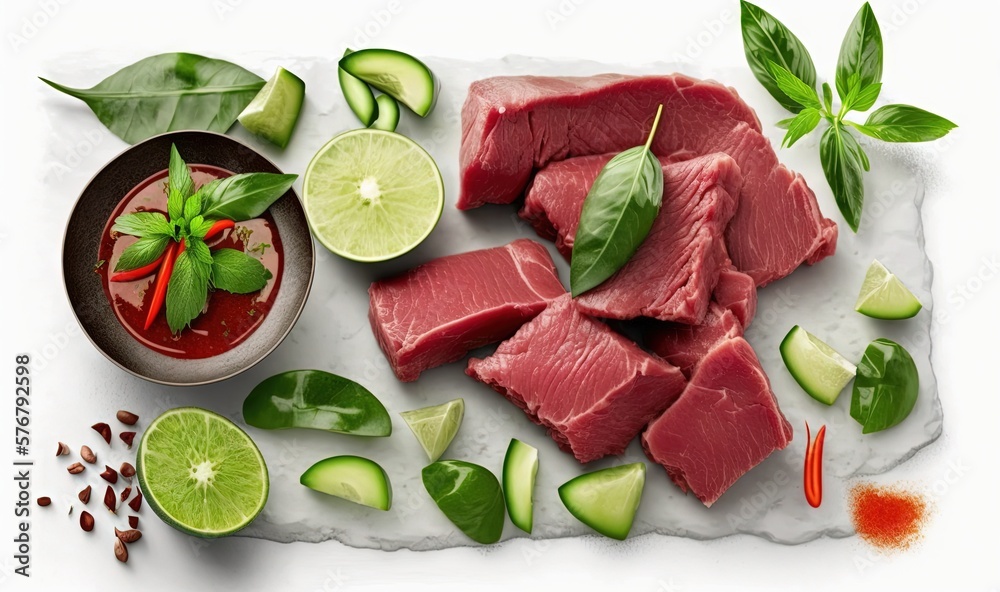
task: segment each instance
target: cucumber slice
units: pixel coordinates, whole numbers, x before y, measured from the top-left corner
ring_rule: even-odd
[[[378,117],[369,127],[376,129],[392,132],[396,129],[400,116],[400,110],[397,101],[387,94],[381,94],[376,97],[376,102],[378,106]]]
[[[533,503],[532,499],[538,467],[538,453],[537,449],[516,439],[512,439],[507,450],[503,467],[503,490],[508,513],[515,526],[530,534],[533,527]]]
[[[338,77],[341,88],[348,105],[364,126],[369,127],[378,119],[378,107],[375,96],[368,84],[346,72],[343,68],[338,68]],[[351,49],[347,48],[344,53],[345,57],[353,53]]]
[[[640,462],[599,470],[579,476],[563,484],[558,490],[560,499],[573,516],[599,533],[614,539],[623,540],[627,537],[633,523],[635,514],[640,502],[645,480],[646,465]]]
[[[796,325],[789,332],[780,344],[780,352],[784,363],[795,380],[811,397],[827,405],[832,405],[846,385],[855,375],[857,368],[836,351],[813,335]]]
[[[434,107],[438,95],[439,83],[430,70],[423,62],[403,52],[385,49],[366,49],[344,55],[338,65],[349,74],[363,81],[378,90],[394,98],[422,117],[426,117]]]
[[[301,475],[300,483],[314,490],[344,499],[359,504],[385,511],[390,510],[392,494],[389,478],[380,465],[366,458],[348,455],[327,458],[314,464]]]
[[[239,122],[250,132],[265,139],[282,148],[287,146],[299,117],[305,97],[305,84],[298,76],[280,67],[266,83],[238,117]]]

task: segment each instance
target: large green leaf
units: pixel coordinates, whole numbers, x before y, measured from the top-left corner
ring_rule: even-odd
[[[916,107],[900,104],[884,105],[871,113],[865,124],[847,123],[866,135],[888,142],[916,142],[931,141],[942,137],[957,126],[954,123],[940,116]]]
[[[297,176],[293,174],[245,173],[211,181],[197,191],[202,200],[201,214],[207,219],[230,219],[238,222],[258,217],[265,211],[291,187]]]
[[[773,62],[783,67],[811,88],[815,88],[816,78],[815,68],[809,52],[798,38],[776,18],[751,2],[741,1],[741,25],[746,59],[755,77],[782,106],[793,113],[798,113],[803,107],[779,88],[769,68],[769,62]]]
[[[839,208],[852,230],[857,232],[860,222],[864,198],[864,189],[862,175],[865,168],[865,158],[861,149],[852,135],[838,123],[826,130],[821,138],[820,149],[821,161],[824,172]]]
[[[190,129],[226,132],[241,112],[266,82],[258,76],[232,63],[187,53],[169,53],[148,57],[120,70],[89,89],[70,88],[43,78],[44,82],[60,91],[84,101],[110,131],[131,144],[168,131]]]
[[[864,89],[881,81],[883,62],[883,44],[879,26],[870,5],[866,2],[859,11],[850,26],[842,43],[836,70],[835,84],[841,100],[845,100],[850,90],[849,79],[854,73],[859,76],[860,88]]]

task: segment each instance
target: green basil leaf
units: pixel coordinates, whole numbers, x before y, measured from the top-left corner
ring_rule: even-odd
[[[791,125],[795,119],[795,117],[787,118],[780,120],[774,125],[780,129],[788,129]]]
[[[163,132],[191,129],[226,132],[265,83],[262,78],[232,63],[187,53],[168,53],[148,57],[120,70],[89,89],[70,88],[42,78],[43,82],[64,93],[84,101],[107,128],[127,142],[133,144]]]
[[[862,432],[866,434],[884,430],[894,426],[905,420],[914,407],[919,393],[919,376],[917,368],[910,354],[898,343],[882,338],[870,343],[858,368],[852,392],[850,415],[862,425]]]
[[[196,216],[200,215],[203,207],[203,198],[201,193],[197,192],[190,197],[185,201],[183,212],[183,217],[189,221]]]
[[[860,221],[864,198],[864,189],[862,177],[863,165],[859,154],[860,148],[852,135],[837,123],[825,131],[821,139],[820,148],[821,161],[826,178],[833,193],[839,209],[853,231],[857,232]]]
[[[210,266],[199,261],[189,250],[185,250],[177,257],[168,283],[166,297],[166,313],[168,324],[172,332],[178,333],[188,326],[203,310],[207,301]]]
[[[123,215],[116,218],[111,230],[118,233],[140,237],[161,235],[172,237],[173,233],[173,228],[167,219],[160,212],[137,212]]]
[[[575,297],[601,284],[627,263],[646,237],[660,209],[663,190],[663,177],[661,164],[649,148],[656,131],[662,110],[662,104],[658,109],[646,144],[623,151],[612,158],[599,173],[585,199],[571,257],[571,292]]]
[[[790,124],[782,143],[782,147],[791,147],[796,141],[816,128],[821,118],[820,112],[818,109],[810,107],[802,110],[793,120]]]
[[[241,251],[233,249],[219,249],[212,254],[212,272],[211,281],[215,287],[232,293],[243,294],[255,292],[262,289],[271,277],[270,271],[257,259]]]
[[[768,66],[768,62],[776,62],[810,87],[814,87],[816,80],[815,68],[809,53],[800,40],[779,21],[770,14],[752,3],[741,0],[741,25],[746,59],[755,77],[774,98],[786,109],[794,113],[801,111],[802,106],[783,92],[776,83]]]
[[[194,259],[204,266],[211,266],[213,263],[213,253],[205,243],[205,242],[200,239],[192,237],[188,237],[186,243],[186,249]]]
[[[845,110],[851,110],[863,112],[866,111],[872,107],[880,94],[882,83],[874,83],[862,88],[851,97],[851,100],[845,102]]]
[[[205,199],[201,213],[205,218],[229,219],[239,222],[258,217],[289,190],[298,175],[291,174],[249,173],[235,175],[210,182],[202,187],[198,192]]]
[[[115,272],[133,270],[154,262],[161,256],[172,238],[165,235],[153,235],[140,238],[135,242],[124,249],[115,266]]]
[[[243,403],[243,417],[247,424],[262,429],[307,428],[360,436],[381,437],[390,436],[392,429],[391,420],[384,406],[371,392],[361,385],[349,379],[319,370],[297,370],[278,374],[264,380],[253,389]]]
[[[870,5],[866,2],[859,11],[849,27],[841,46],[836,71],[835,83],[841,100],[845,100],[849,91],[849,79],[852,74],[858,74],[862,88],[881,81],[883,62],[883,44],[879,26]]]
[[[183,217],[183,212],[185,201],[185,196],[178,190],[168,188],[168,197],[167,204],[168,216],[171,222],[174,223]]]
[[[194,184],[189,167],[180,155],[175,145],[172,143],[171,148],[168,172],[168,190],[172,191],[176,190],[184,200],[189,197],[194,193]]]
[[[864,125],[851,122],[846,122],[863,134],[888,142],[918,142],[929,141],[941,138],[957,126],[949,120],[924,110],[912,106],[900,104],[884,105],[871,113]]]
[[[768,66],[776,83],[781,91],[785,93],[789,98],[803,107],[813,108],[819,110],[821,106],[816,90],[808,85],[782,66],[772,61],[768,61]]]
[[[828,82],[824,82],[822,85],[823,100],[826,112],[831,115],[833,111],[832,102],[832,90]]]
[[[460,460],[442,460],[422,468],[422,479],[425,489],[446,517],[471,539],[481,544],[491,544],[500,540],[505,520],[505,501],[499,482],[492,472],[481,466]]]

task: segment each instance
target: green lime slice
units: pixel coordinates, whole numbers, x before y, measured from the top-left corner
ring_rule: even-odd
[[[432,406],[399,413],[411,430],[426,453],[431,462],[438,460],[446,450],[456,435],[463,421],[465,407],[463,399],[459,398],[440,405]]]
[[[319,150],[306,169],[303,184],[303,203],[314,235],[329,250],[347,259],[363,262],[383,261],[407,253],[419,244],[433,231],[443,211],[444,186],[440,171],[429,154],[409,138],[393,132],[373,129],[357,129],[338,135]]]
[[[262,510],[268,497],[269,483],[266,465],[257,447],[247,434],[227,418],[200,408],[184,407],[167,411],[154,420],[146,430],[138,447],[136,473],[140,487],[149,506],[164,522],[185,533],[201,537],[212,538],[230,535],[250,524]]]
[[[448,519],[473,540],[482,544],[493,544],[501,538],[505,520],[504,497],[499,482],[492,472],[482,466],[458,460],[443,460],[428,465],[422,471],[422,481],[428,493]]]
[[[791,375],[806,392],[815,399],[827,405],[832,405],[846,385],[855,376],[856,367],[831,347],[797,325],[789,331],[779,347],[782,358]]]
[[[388,476],[382,467],[373,461],[362,457],[346,455],[324,459],[314,464],[301,475],[300,483],[314,490],[347,500],[359,504],[385,511],[390,510],[392,494],[391,485]]]
[[[922,304],[902,282],[877,260],[874,260],[868,269],[855,306],[857,312],[876,319],[893,320],[912,318],[921,310]]]
[[[644,486],[646,469],[645,464],[640,462],[599,470],[581,475],[563,484],[558,491],[561,501],[574,517],[603,535],[623,541],[630,531],[640,502]]]
[[[238,117],[239,122],[250,132],[284,148],[288,145],[303,104],[305,95],[305,83],[294,74],[280,67]]]

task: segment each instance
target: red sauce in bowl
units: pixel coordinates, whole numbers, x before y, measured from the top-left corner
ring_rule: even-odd
[[[275,301],[282,276],[283,262],[282,244],[274,220],[267,211],[261,218],[240,222],[207,244],[212,248],[231,248],[243,251],[259,259],[273,276],[261,291],[249,294],[235,294],[210,288],[206,309],[179,335],[172,334],[166,320],[165,312],[161,312],[147,331],[143,327],[152,297],[155,275],[129,282],[109,282],[110,277],[123,250],[138,239],[112,232],[111,227],[118,216],[139,211],[166,212],[166,179],[169,171],[163,170],[146,179],[130,191],[119,204],[106,224],[99,249],[97,272],[101,278],[105,293],[119,322],[138,342],[155,351],[174,358],[197,359],[215,356],[230,350],[248,338],[260,325]],[[196,164],[190,166],[195,185],[200,186],[214,179],[232,176],[231,172],[217,167]]]

